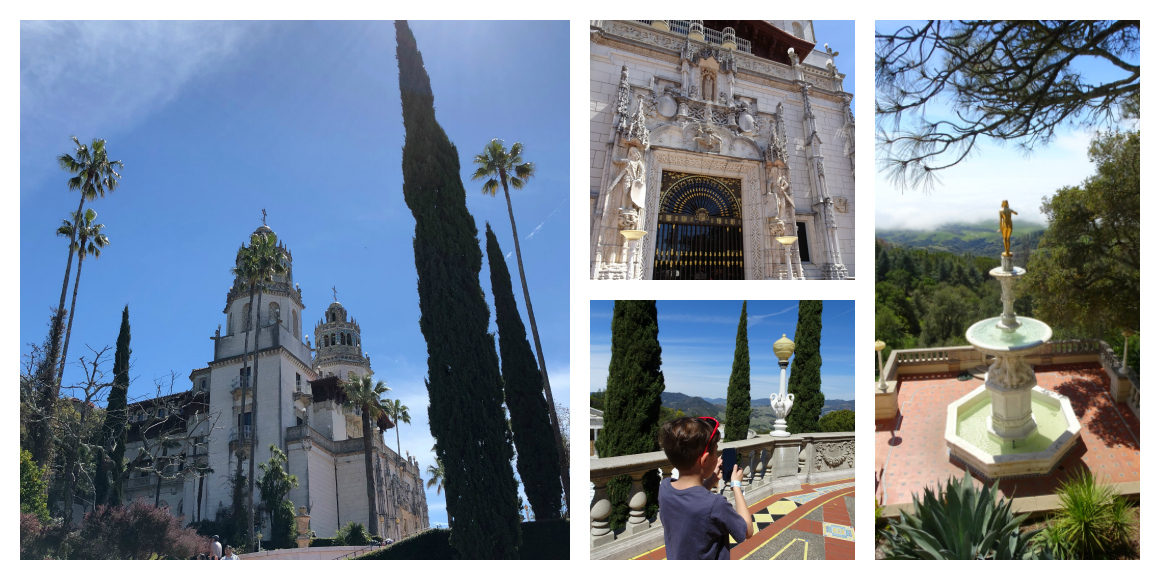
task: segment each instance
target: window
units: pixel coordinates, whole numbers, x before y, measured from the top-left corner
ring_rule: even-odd
[[[802,263],[806,263],[810,262],[809,246],[808,241],[806,223],[804,222],[797,222],[798,248],[799,246],[800,259]]]
[[[300,373],[295,373],[295,387],[296,391],[301,391],[301,377]]]
[[[272,324],[280,322],[281,319],[280,314],[280,305],[276,302],[271,302],[268,308],[268,313],[269,323]]]

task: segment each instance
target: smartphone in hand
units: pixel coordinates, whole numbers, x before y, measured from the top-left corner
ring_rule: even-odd
[[[727,448],[722,451],[721,479],[728,483],[731,479],[734,467],[737,462],[737,450],[734,448]]]

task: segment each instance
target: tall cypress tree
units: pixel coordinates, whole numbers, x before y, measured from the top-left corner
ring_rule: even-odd
[[[513,451],[503,407],[503,388],[494,338],[488,331],[490,314],[479,281],[482,255],[473,218],[466,207],[457,151],[436,120],[430,82],[413,34],[405,21],[396,21],[397,56],[405,135],[402,164],[404,198],[416,221],[414,247],[421,315],[420,326],[427,343],[428,359],[429,426],[436,441],[436,452],[445,469],[444,488],[451,529],[450,543],[462,557],[471,559],[516,558],[520,542],[518,492],[511,464]]]
[[[108,397],[105,419],[102,428],[98,453],[97,471],[94,480],[95,504],[100,505],[121,505],[123,498],[123,484],[122,461],[124,457],[126,442],[127,402],[127,391],[129,384],[130,332],[128,305],[123,310],[114,359],[114,381]]]
[[[825,400],[820,388],[821,384],[820,371],[822,363],[820,348],[822,324],[822,302],[813,300],[799,300],[798,319],[794,337],[795,351],[787,387],[788,392],[794,394],[794,402],[790,413],[787,418],[787,429],[792,434],[820,432],[818,421]]]
[[[747,332],[747,302],[743,302],[736,338],[734,362],[728,385],[726,414],[725,437],[726,441],[744,440],[748,433],[751,411],[750,380],[750,365]]]
[[[659,331],[655,301],[618,301],[614,305],[612,324],[611,353],[604,403],[604,427],[597,438],[596,447],[601,458],[650,452],[659,450],[657,434],[664,380],[661,370],[661,349],[658,338]],[[614,509],[609,523],[613,529],[620,528],[627,516],[627,504],[630,482],[626,475],[610,480],[607,493]],[[660,480],[650,471],[643,482],[650,505],[655,504],[655,495]]]
[[[495,235],[487,223],[486,235],[491,284],[495,305],[505,400],[508,408],[517,455],[517,468],[523,483],[525,493],[537,519],[558,519],[560,515],[562,490],[558,466],[558,455],[541,383],[541,376],[516,305],[509,271]]]

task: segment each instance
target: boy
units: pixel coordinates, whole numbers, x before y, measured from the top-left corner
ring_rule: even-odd
[[[678,479],[665,479],[661,482],[658,497],[667,558],[671,560],[684,559],[729,559],[728,541],[730,536],[740,541],[753,535],[752,519],[740,488],[743,475],[741,468],[735,465],[731,477],[731,485],[736,507],[731,506],[723,496],[713,493],[721,477],[722,460],[717,449],[720,437],[719,424],[713,417],[682,417],[663,424],[658,439],[668,459],[679,472]]]

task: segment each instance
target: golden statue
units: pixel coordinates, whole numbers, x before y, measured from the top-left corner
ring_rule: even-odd
[[[1018,215],[1018,212],[1010,209],[1007,200],[1003,200],[1001,209],[999,213],[1000,234],[1001,232],[1004,248],[1003,256],[1011,257],[1010,246],[1010,238],[1013,228],[1011,214]]]

